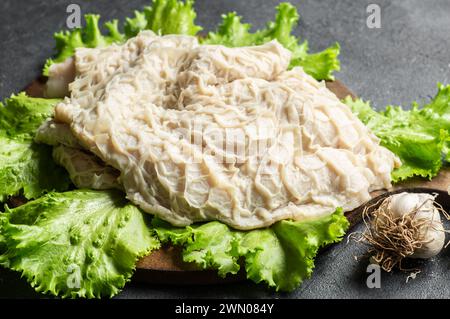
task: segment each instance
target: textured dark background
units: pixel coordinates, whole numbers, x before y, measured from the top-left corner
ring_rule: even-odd
[[[309,40],[312,51],[321,50],[337,41],[341,44],[341,70],[336,76],[358,95],[373,102],[374,106],[381,108],[388,104],[399,104],[407,106],[413,101],[425,101],[435,94],[437,82],[450,83],[450,1],[444,0],[423,1],[419,0],[366,1],[344,0],[310,1],[290,1],[300,9],[301,21],[294,34]],[[367,260],[362,257],[364,249],[353,243],[344,242],[322,251],[316,262],[316,268],[311,279],[306,281],[300,288],[289,294],[276,293],[249,282],[211,286],[172,286],[129,283],[118,298],[168,298],[205,297],[230,298],[257,297],[282,298],[450,298],[450,249],[431,261],[418,264],[423,269],[416,279],[406,283],[406,275],[402,273],[382,274],[381,289],[368,289],[365,283]],[[51,35],[65,26],[66,15],[65,10],[68,3],[78,3],[84,13],[101,13],[103,20],[128,16],[150,2],[139,0],[124,1],[112,0],[91,1],[71,0],[42,1],[34,0],[1,0],[0,8],[0,99],[7,97],[12,93],[19,91],[40,74],[41,67],[46,58],[52,55],[54,43]],[[198,13],[197,22],[207,30],[214,29],[220,19],[221,12],[235,11],[256,27],[262,27],[274,14],[274,8],[280,1],[244,0],[197,0],[195,6]],[[16,273],[0,270],[0,297],[40,297]],[[368,29],[366,25],[368,3],[378,3],[381,8],[381,29]]]

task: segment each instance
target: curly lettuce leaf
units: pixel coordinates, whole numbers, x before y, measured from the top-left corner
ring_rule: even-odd
[[[99,24],[100,16],[95,14],[89,14],[85,15],[85,27],[76,29],[72,31],[63,31],[55,33],[54,36],[56,43],[56,53],[55,57],[47,60],[44,67],[43,74],[48,75],[49,67],[54,63],[61,62],[70,57],[74,54],[76,48],[83,47],[93,48],[106,46],[115,43],[120,43],[131,37],[135,36],[141,31],[147,29],[163,34],[181,34],[194,35],[203,28],[194,24],[196,14],[193,8],[193,1],[188,0],[184,2],[177,0],[153,0],[152,5],[145,7],[143,11],[134,11],[134,18],[127,18],[123,24],[124,34],[119,31],[119,25],[117,20],[108,21],[104,25],[108,32],[105,36],[102,32]]]
[[[135,10],[134,13],[135,16],[132,18],[127,17],[125,20],[124,27],[124,31],[126,38],[130,38],[136,36],[139,32],[147,28],[148,22],[145,13],[140,11]]]
[[[338,58],[340,51],[340,46],[337,42],[334,45],[320,52],[311,54],[306,54],[299,57],[291,60],[291,67],[296,66],[302,66],[305,72],[313,77],[318,80],[333,80],[335,79],[333,75],[334,71],[340,71],[340,63]]]
[[[203,43],[208,44],[219,44],[231,47],[247,46],[257,42],[257,38],[258,34],[250,32],[251,25],[247,23],[242,23],[241,20],[242,17],[238,16],[235,11],[230,13],[222,15],[222,23],[218,27],[217,32],[209,32],[207,37],[203,41]]]
[[[281,221],[269,228],[246,231],[233,230],[217,221],[180,228],[174,227],[158,218],[154,218],[152,224],[156,233],[161,241],[183,246],[183,260],[187,262],[193,262],[203,269],[217,269],[222,278],[228,274],[236,274],[240,268],[239,259],[244,259],[247,277],[257,283],[263,282],[277,290],[290,291],[299,286],[305,279],[309,278],[314,267],[314,259],[320,247],[335,242],[340,241],[349,225],[341,209],[337,209],[332,215],[315,220],[305,221]]]
[[[211,268],[216,269],[223,278],[229,273],[236,274],[240,267],[238,263],[238,253],[235,247],[238,232],[233,231],[225,224],[215,221],[202,224],[196,224],[183,228],[175,227],[168,223],[158,218],[154,218],[152,223],[159,239],[163,242],[170,242],[176,245],[180,245],[185,246],[183,253],[183,260],[186,262],[193,262],[205,269]]]
[[[194,2],[190,0],[185,1],[173,0],[153,0],[151,6],[144,7],[143,11],[134,11],[135,16],[132,18],[126,18],[124,25],[125,36],[128,38],[136,36],[141,30],[151,30],[159,34],[177,34],[196,35],[202,28],[195,24],[196,13],[193,7]]]
[[[0,255],[5,253],[7,248],[6,247],[6,243],[4,235],[3,237],[3,232],[2,230],[4,225],[7,221],[5,215],[5,214],[0,212]]]
[[[4,202],[9,196],[16,195],[22,192],[27,199],[37,198],[47,192],[56,190],[61,191],[68,189],[70,181],[65,170],[54,163],[52,156],[52,148],[46,145],[35,144],[31,141],[8,138],[0,135],[0,202]]]
[[[440,131],[442,143],[444,159],[446,163],[450,162],[450,91],[450,85],[445,86],[439,83],[438,86],[438,92],[437,94],[430,103],[423,107],[420,117],[424,125],[426,124],[434,128],[434,132]],[[415,107],[417,108],[417,104]]]
[[[378,112],[371,107],[369,102],[365,102],[359,99],[355,100],[347,97],[344,101],[361,120],[367,126],[371,129],[373,133],[381,139],[381,144],[397,155],[402,160],[402,166],[392,172],[392,180],[396,182],[415,176],[430,178],[436,176],[443,164],[442,158],[449,162],[450,128],[450,87],[439,84],[437,94],[431,102],[421,108],[415,102],[410,110],[405,110],[398,106],[387,106],[384,111]]]
[[[76,190],[64,193],[51,193],[17,208],[7,210],[3,215],[2,238],[0,238],[0,250],[3,242],[3,252],[0,256],[0,264],[7,268],[20,272],[38,292],[67,297],[78,297],[95,298],[115,295],[132,276],[137,260],[159,246],[159,242],[152,234],[147,224],[146,217],[137,207],[128,203],[121,192],[113,191]]]
[[[221,24],[215,32],[209,32],[203,43],[210,44],[219,44],[232,47],[257,45],[262,44],[275,39],[292,52],[292,57],[290,67],[298,66],[302,66],[306,72],[318,80],[334,80],[333,72],[340,70],[340,64],[338,58],[340,48],[337,43],[333,46],[321,52],[312,54],[308,53],[308,41],[301,41],[291,33],[298,22],[299,16],[295,7],[289,3],[281,3],[276,7],[277,13],[274,22],[269,22],[265,28],[252,33],[250,31],[251,25],[246,23],[241,23],[241,18],[234,12],[222,16],[223,20]]]
[[[8,196],[17,194],[23,191],[23,195],[28,199],[40,197],[45,192],[54,190],[63,191],[69,187],[70,181],[65,170],[55,164],[52,158],[51,147],[44,145],[38,145],[33,142],[34,133],[41,123],[52,115],[53,109],[58,100],[52,99],[31,98],[22,93],[5,100],[4,104],[0,103],[0,202],[5,201]]]
[[[177,34],[196,35],[202,28],[194,23],[196,17],[196,13],[193,7],[194,1],[190,0],[183,1],[173,0],[153,0],[152,5],[145,8],[144,10],[147,21],[146,29],[150,29],[157,33],[166,34]]]
[[[0,135],[4,135],[15,138],[32,139],[38,127],[48,118],[52,116],[54,107],[60,100],[58,99],[49,99],[28,97],[25,93],[22,92],[17,95],[13,95],[5,100],[4,104],[0,103]]]

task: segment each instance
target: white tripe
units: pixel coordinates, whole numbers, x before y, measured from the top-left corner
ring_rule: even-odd
[[[71,132],[81,146],[120,172],[119,181],[130,200],[146,211],[181,227],[198,221],[218,220],[238,229],[249,229],[268,226],[281,219],[308,219],[329,215],[339,206],[348,211],[367,201],[371,190],[391,187],[391,171],[401,163],[392,153],[379,145],[379,139],[329,90],[298,67],[288,70],[291,54],[276,41],[253,47],[231,48],[215,45],[200,45],[195,37],[178,35],[158,36],[147,30],[123,44],[94,49],[82,48],[75,50],[76,79],[69,85],[70,95],[55,108],[54,122],[69,125]]]

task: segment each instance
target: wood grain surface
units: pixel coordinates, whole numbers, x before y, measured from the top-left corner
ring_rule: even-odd
[[[245,274],[241,271],[237,275],[220,278],[215,270],[200,270],[195,264],[183,262],[181,255],[181,248],[166,245],[138,261],[136,273],[133,279],[138,281],[150,283],[179,284],[215,284],[219,283],[240,281],[245,279]],[[431,181],[419,178],[414,178],[402,183],[396,184],[392,189],[375,191],[371,193],[372,200],[352,211],[345,213],[352,227],[361,221],[361,214],[365,206],[376,202],[380,199],[391,194],[406,191],[439,193],[438,200],[444,207],[448,207],[450,200],[447,189],[450,184],[450,169],[443,169],[440,174]],[[341,100],[347,96],[356,97],[348,88],[339,81],[326,82],[327,87]],[[27,94],[34,97],[43,97],[43,89],[45,84],[46,78],[42,77],[31,83],[26,89]]]

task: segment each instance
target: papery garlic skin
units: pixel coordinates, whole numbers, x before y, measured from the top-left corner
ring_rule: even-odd
[[[410,193],[404,192],[391,196],[389,206],[394,218],[399,218],[417,209],[418,209],[413,218],[418,221],[423,220],[430,221],[425,223],[420,229],[420,239],[426,241],[421,247],[416,249],[413,255],[407,257],[425,259],[430,258],[438,254],[444,246],[445,242],[445,233],[438,209],[434,205],[434,196],[427,193]]]

